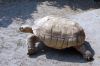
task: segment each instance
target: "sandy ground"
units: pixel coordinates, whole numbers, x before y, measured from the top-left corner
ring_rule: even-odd
[[[64,1],[58,0],[54,1],[48,0],[50,1],[43,0],[39,1],[33,0],[29,0],[31,1],[19,2],[6,3],[1,3],[0,6],[0,66],[99,66],[100,64],[100,50],[99,52],[100,46],[100,29],[100,8],[99,10],[100,4],[93,3],[93,0],[62,0]],[[39,50],[38,53],[31,57],[31,58],[27,56],[27,44],[26,46],[25,41],[26,39],[28,34],[22,33],[18,31],[18,29],[21,25],[26,24],[30,24],[30,25],[34,24],[34,20],[48,15],[52,15],[61,16],[67,18],[72,19],[80,23],[80,25],[84,28],[86,35],[86,40],[94,51],[95,53],[94,57],[94,61],[90,62],[86,62],[78,52],[73,49],[68,49],[61,51],[56,50],[48,48],[44,46],[39,46]],[[19,1],[21,0],[17,0]],[[43,49],[44,47],[44,51]]]

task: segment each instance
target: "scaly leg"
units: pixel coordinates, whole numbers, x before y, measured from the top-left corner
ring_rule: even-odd
[[[81,53],[86,60],[89,61],[93,59],[93,55],[91,51],[83,44],[84,45],[82,45],[75,47],[74,48]]]
[[[34,54],[36,52],[37,48],[36,49],[35,45],[38,41],[38,37],[33,34],[29,35],[31,36],[28,36],[27,42],[28,48],[28,53],[26,54],[30,55]]]

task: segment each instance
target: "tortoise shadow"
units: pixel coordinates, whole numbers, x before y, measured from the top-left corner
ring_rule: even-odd
[[[44,44],[39,44],[37,53],[29,57],[31,58],[35,58],[42,55],[46,55],[46,58],[49,59],[61,61],[66,62],[80,63],[85,63],[88,61],[85,61],[80,53],[73,48],[69,48],[61,50],[58,50],[46,47]],[[85,41],[85,46],[92,52],[93,56],[95,53],[91,46],[90,46],[89,42]],[[93,58],[92,62],[94,60]]]

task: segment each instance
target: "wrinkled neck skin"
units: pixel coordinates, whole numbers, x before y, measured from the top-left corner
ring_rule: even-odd
[[[29,29],[23,32],[29,33],[33,33],[33,31],[31,27],[30,29]]]
[[[20,29],[21,32],[28,33],[33,33],[33,32],[32,28],[27,28],[25,29]]]
[[[28,33],[33,33],[33,32],[32,28],[31,28]]]

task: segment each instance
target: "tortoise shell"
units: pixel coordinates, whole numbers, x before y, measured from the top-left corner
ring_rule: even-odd
[[[63,49],[69,47],[78,46],[83,44],[85,40],[85,34],[83,28],[76,22],[69,19],[64,18],[60,17],[50,16],[46,16],[46,17],[39,19],[34,22],[35,23],[32,27],[33,33],[41,39],[39,40],[42,40],[46,46],[57,49]]]

